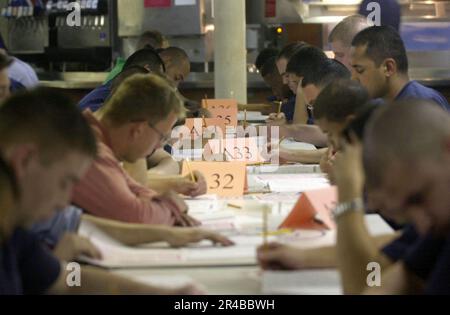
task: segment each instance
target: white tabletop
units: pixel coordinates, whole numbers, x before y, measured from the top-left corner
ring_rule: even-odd
[[[192,280],[204,287],[209,294],[218,295],[248,295],[271,294],[341,294],[341,289],[338,271],[334,269],[324,269],[304,270],[293,272],[289,272],[284,275],[279,272],[262,272],[258,266],[244,266],[184,267],[178,268],[174,267],[170,268],[115,269],[113,272],[141,281],[152,284],[158,284],[160,283],[151,281],[153,277],[157,280],[162,277],[165,284],[172,282],[179,285]],[[392,229],[377,215],[366,215],[366,222],[372,235],[376,235],[392,233]],[[325,243],[333,244],[335,238],[333,232],[327,236]],[[283,280],[283,285],[276,284]]]

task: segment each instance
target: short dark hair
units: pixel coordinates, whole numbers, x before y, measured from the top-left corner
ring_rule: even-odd
[[[255,65],[258,70],[261,71],[261,69],[268,60],[272,58],[277,58],[275,57],[279,54],[279,50],[275,48],[265,48],[259,53],[255,61]]]
[[[161,67],[164,73],[165,71],[165,66],[163,61],[155,49],[151,48],[146,48],[139,50],[132,54],[126,61],[123,69],[127,69],[128,67],[137,65],[143,67],[147,65],[149,66],[152,72],[161,72]]]
[[[370,99],[367,90],[360,84],[355,81],[346,79],[342,79],[333,82],[324,88],[316,99],[313,111],[315,120],[324,118],[329,121],[338,122],[344,122],[348,116],[356,114],[357,110],[365,104]]]
[[[291,43],[283,47],[281,51],[279,53],[277,57],[277,60],[279,60],[283,58],[287,59],[289,61],[292,57],[292,56],[296,54],[299,50],[308,45],[307,43],[302,41],[298,41],[298,42]]]
[[[97,150],[96,141],[92,130],[79,109],[71,98],[62,93],[45,88],[36,88],[38,89],[18,92],[6,100],[0,107],[0,141],[1,145],[9,145],[28,142],[35,143],[41,150],[43,159],[47,161],[52,161],[72,150],[92,157],[96,156]]]
[[[333,81],[339,78],[345,79],[346,78],[350,78],[351,75],[348,69],[338,61],[336,60],[329,59],[321,49],[313,46],[306,46],[298,51],[291,59],[287,65],[286,72],[295,74],[300,77],[303,77],[302,84],[303,87],[313,83],[318,87],[324,87]]]
[[[286,70],[287,73],[293,73],[299,76],[304,77],[304,73],[307,72],[308,73],[313,71],[317,72],[327,61],[329,59],[326,55],[320,48],[308,45],[309,46],[305,46],[296,52],[290,59],[287,65]]]
[[[124,69],[113,79],[111,87],[111,92],[108,97],[107,100],[112,96],[122,82],[129,77],[130,77],[135,74],[147,74],[151,72],[146,68],[142,66],[136,65],[132,65],[125,69]]]
[[[385,59],[390,58],[394,59],[397,65],[397,68],[400,73],[408,73],[408,60],[404,44],[398,32],[392,26],[373,26],[363,30],[356,35],[352,42],[352,46],[356,47],[359,46],[367,46],[366,51],[366,56],[373,60],[378,68]]]
[[[261,76],[264,77],[270,74],[278,73],[278,70],[276,64],[276,57],[274,56],[266,60],[266,61],[261,68],[260,71]]]
[[[326,65],[317,73],[312,75],[311,77],[307,76],[305,78],[302,82],[303,86],[310,84],[314,84],[318,87],[324,88],[325,87],[336,80],[341,79],[351,79],[351,72],[340,62],[334,59],[328,59]]]
[[[358,139],[358,140],[362,142],[364,137],[365,133],[366,126],[371,118],[375,111],[383,106],[379,102],[373,101],[369,101],[361,107],[357,109],[356,114],[355,112],[355,117],[342,132],[343,136],[349,141],[351,140],[350,134],[354,134]]]
[[[6,55],[0,53],[0,71],[1,71],[7,68],[12,64],[13,60]]]
[[[138,40],[137,45],[137,50],[139,50],[145,48],[149,48],[157,49],[162,48],[165,39],[161,32],[160,32],[156,30],[148,30],[141,34]]]

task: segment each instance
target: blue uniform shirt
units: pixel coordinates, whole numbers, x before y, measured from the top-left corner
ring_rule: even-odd
[[[109,96],[111,92],[111,89],[112,81],[107,82],[107,83],[100,86],[96,88],[88,94],[79,102],[78,106],[79,106],[81,110],[84,110],[89,108],[92,112],[94,112],[101,108]]]
[[[0,295],[40,294],[44,294],[56,281],[60,273],[60,263],[47,249],[43,247],[39,239],[32,233],[18,227],[13,233],[9,239],[3,240],[0,244]]]
[[[10,92],[12,93],[22,90],[26,89],[25,88],[25,86],[19,82],[11,78],[9,78],[10,82]]]
[[[402,235],[387,245],[382,249],[382,252],[389,257],[392,261],[397,261],[403,258],[410,249],[420,238],[417,232],[413,226],[406,226],[403,230]]]
[[[438,92],[421,84],[416,81],[410,81],[400,92],[397,96],[395,100],[401,100],[411,98],[429,100],[433,101],[444,109],[450,112],[450,106],[445,97]]]
[[[295,108],[295,104],[296,100],[295,96],[293,96],[290,98],[282,104],[281,110],[284,114],[288,122],[292,122],[293,118],[294,118]]]
[[[77,231],[81,220],[82,210],[74,206],[70,206],[55,214],[50,220],[43,222],[37,223],[32,226],[31,231],[35,233],[40,240],[51,248],[55,247],[63,235],[68,232],[73,233]]]
[[[436,237],[432,235],[428,235],[422,238],[409,250],[404,259],[405,266],[411,271],[425,281],[424,294],[431,294],[435,295],[442,294],[450,295],[450,233],[445,237]]]

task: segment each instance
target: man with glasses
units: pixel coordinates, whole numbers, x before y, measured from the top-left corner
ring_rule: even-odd
[[[94,114],[90,110],[86,110],[84,114],[95,133],[99,150],[99,155],[85,176],[75,187],[72,202],[92,215],[126,222],[139,223],[191,226],[198,223],[187,215],[187,205],[174,193],[170,191],[162,195],[134,181],[121,166],[121,162],[133,163],[152,154],[156,149],[160,148],[168,141],[172,129],[177,120],[183,117],[185,110],[178,94],[165,79],[153,74],[137,74],[126,79],[101,109]]]

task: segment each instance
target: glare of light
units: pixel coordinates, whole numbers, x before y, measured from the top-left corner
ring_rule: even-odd
[[[205,26],[205,32],[214,31],[215,27],[214,28],[214,24],[208,24],[206,25]]]

